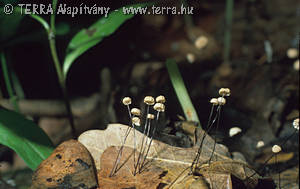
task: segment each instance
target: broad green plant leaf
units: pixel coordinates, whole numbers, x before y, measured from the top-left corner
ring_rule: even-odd
[[[35,170],[41,162],[49,156],[52,152],[54,148],[52,142],[44,131],[31,121],[26,119],[21,115],[15,112],[4,109],[0,107],[0,143],[14,150],[26,163],[32,170]]]
[[[112,34],[126,21],[134,16],[133,14],[123,14],[122,8],[115,10],[110,12],[107,17],[103,17],[93,24],[87,29],[83,29],[76,34],[72,39],[69,44],[67,48],[67,54],[64,61],[63,66],[63,70],[65,77],[66,77],[69,70],[74,61],[81,55],[89,49],[94,46],[100,42],[106,37]],[[134,7],[132,8],[143,7],[148,4],[137,4],[133,5],[126,6],[128,7]]]
[[[185,116],[188,121],[194,121],[198,122],[200,127],[201,127],[200,121],[198,117],[197,113],[193,105],[189,96],[183,80],[177,65],[175,61],[171,59],[168,59],[166,63],[166,65],[172,84],[175,91],[178,99],[184,112]]]

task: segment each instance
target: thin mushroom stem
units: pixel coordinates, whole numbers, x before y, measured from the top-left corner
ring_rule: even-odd
[[[208,126],[206,134],[207,133],[209,133],[211,131],[212,127],[217,120],[218,116],[218,112],[220,108],[220,106],[218,106],[216,110],[216,114],[213,120],[212,120],[210,125]]]
[[[212,117],[214,110],[215,105],[213,104],[211,108],[211,109],[207,125],[207,132],[205,132],[204,133],[200,143],[200,145],[197,151],[196,157],[194,159],[191,166],[191,172],[190,172],[191,174],[194,170],[194,165],[197,165],[199,163],[201,152],[203,142],[206,136],[206,133],[207,133],[210,126]]]
[[[134,134],[133,132],[134,138],[134,146],[133,155],[134,167],[136,167],[136,158],[135,154],[136,150],[136,137],[135,124],[133,124],[133,130]],[[135,170],[133,174],[135,176],[136,175]]]
[[[148,125],[148,118],[149,110],[150,106],[148,104],[147,106],[147,110],[146,119],[143,131],[143,135],[141,145],[140,152],[138,158],[137,163],[135,167],[135,171],[134,172],[136,173],[138,167],[140,170],[139,162],[140,164],[140,160],[143,154],[142,151],[143,153],[143,148],[145,137],[146,132]]]
[[[145,144],[142,151],[142,157],[146,157],[144,155],[147,148],[149,142],[148,139],[150,136],[151,124],[151,120],[149,120],[147,130],[147,135],[146,133],[147,139],[145,140]],[[140,162],[139,171],[140,173],[143,166],[144,160],[143,160],[141,164]]]
[[[197,167],[196,166],[198,165],[200,158],[202,147],[204,143],[204,140],[207,134],[211,129],[215,122],[217,121],[216,131],[218,130],[221,114],[221,106],[225,105],[226,103],[226,99],[223,97],[228,96],[230,96],[230,89],[228,88],[221,88],[219,91],[219,95],[221,95],[221,97],[217,98],[212,98],[210,101],[211,104],[212,102],[212,107],[210,112],[208,121],[207,126],[206,132],[204,132],[201,140],[200,141],[199,143],[197,140],[197,144],[199,144],[199,145],[196,156],[194,159],[190,168],[190,173],[188,174],[192,174]],[[216,135],[214,138],[214,143],[212,153],[209,159],[208,163],[210,163],[214,154],[216,146]],[[214,112],[214,107],[216,106],[218,105],[217,110],[216,108],[216,113],[213,120],[212,119]]]
[[[212,105],[209,117],[207,125],[207,131],[209,131],[211,122],[212,120],[211,121],[212,117],[213,113],[214,113],[214,109],[215,105]]]
[[[118,152],[117,158],[116,159],[112,170],[111,171],[109,176],[111,177],[112,176],[116,173],[117,167],[120,161],[122,154],[123,149],[128,136],[132,128],[133,127],[128,127],[125,133],[125,136],[123,142],[122,140],[122,144]],[[127,107],[130,119],[130,122],[133,122],[131,121],[132,119],[132,115],[130,111],[130,106],[128,105],[126,105]]]
[[[219,125],[221,113],[221,106],[218,107],[217,115],[218,113],[217,118],[216,132],[217,132]],[[217,139],[216,134],[214,138],[214,143],[213,150],[208,163],[210,164],[211,161],[213,157],[215,151],[216,145],[217,141],[216,143],[216,137]]]
[[[134,108],[132,109],[131,110],[131,114],[135,116],[136,117],[132,117],[132,121],[133,135],[133,143],[134,147],[133,152],[133,159],[134,169],[133,174],[135,177],[136,173],[136,169],[137,163],[136,158],[137,144],[136,127],[139,126],[140,126],[140,117],[139,119],[140,114],[141,114],[139,109],[138,108]]]
[[[253,174],[246,178],[245,182],[246,182],[255,175],[259,173],[257,172],[260,172],[265,168],[267,164],[275,155],[274,152],[264,163],[261,168],[257,170],[258,171],[253,173]],[[290,139],[296,134],[298,130],[295,129],[294,131],[290,136],[286,137],[286,138],[280,145],[280,146],[284,146],[286,142]]]
[[[144,157],[143,161],[141,165],[141,169],[144,165],[145,161],[147,157],[152,143],[154,134],[155,134],[158,123],[158,121],[160,113],[161,112],[157,111],[156,121],[156,125],[155,123],[152,134],[150,140],[149,145],[147,147],[146,155]]]
[[[120,162],[122,155],[123,150],[125,142],[132,128],[133,127],[129,127],[129,128],[128,132],[125,133],[124,142],[122,142],[122,146],[120,148],[118,152],[118,155],[113,168],[111,172],[110,177],[114,175],[120,168],[118,166]]]
[[[281,189],[280,177],[280,173],[279,168],[278,170],[277,168],[278,174],[278,183],[279,189]],[[277,154],[276,152],[275,157],[275,166],[278,168]]]

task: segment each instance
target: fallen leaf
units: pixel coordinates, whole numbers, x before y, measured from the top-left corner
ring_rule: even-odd
[[[222,173],[214,172],[210,172],[206,174],[205,177],[208,182],[209,184],[210,182],[210,188],[223,189],[232,189],[232,184],[231,177],[230,173]]]
[[[225,179],[227,184],[229,181],[230,175],[234,176],[240,180],[244,182],[245,185],[249,188],[254,188],[258,183],[258,179],[261,177],[248,165],[240,161],[215,161],[217,162],[212,162],[209,164],[204,164],[200,166],[197,170],[197,173],[203,175],[205,178],[209,178],[211,182],[210,181],[211,187],[213,185],[220,184],[216,187],[219,188],[224,188],[222,184]],[[220,181],[222,177],[223,182],[220,182]],[[228,184],[225,188],[229,187],[230,188]]]
[[[111,146],[121,146],[124,137],[128,126],[120,124],[109,124],[106,130],[90,130],[83,133],[79,136],[78,141],[82,143],[90,152],[94,159],[95,163],[97,169],[100,169],[101,165],[100,158],[105,149]],[[196,155],[198,148],[197,146],[190,148],[185,148],[175,147],[164,143],[157,140],[153,140],[150,148],[149,153],[147,158],[153,160],[158,161],[162,161],[168,163],[179,165],[184,165],[184,167],[190,166],[194,159]],[[200,158],[199,163],[206,163],[209,159],[212,153],[213,146],[214,144],[213,139],[209,136],[207,134],[202,143],[201,154]],[[226,147],[220,144],[217,144],[212,160],[231,160],[230,155]],[[131,131],[124,146],[134,148],[134,135],[133,131]],[[144,137],[144,135],[138,131],[136,131],[136,140],[139,141]],[[137,149],[140,149],[140,142],[138,142],[137,145]],[[150,138],[146,137],[144,139],[150,141]]]
[[[280,185],[281,189],[295,189],[299,188],[299,165],[296,166],[296,167],[286,170],[280,173]],[[278,179],[279,177],[278,172],[277,174],[273,174],[272,177],[275,182],[278,187],[279,185]]]
[[[209,189],[209,185],[208,184],[205,180],[203,176],[198,176],[200,177],[195,178],[195,180],[190,184],[189,189]]]
[[[94,163],[92,158],[88,150],[79,142],[75,140],[69,140],[59,145],[48,158],[41,163],[33,174],[32,181],[31,189],[37,189],[60,188],[82,188],[91,189],[97,187],[97,180]]]
[[[205,180],[203,176],[199,176],[187,175],[179,182],[175,182],[177,183],[173,184],[171,188],[174,189],[209,189],[209,185],[208,184]]]
[[[180,121],[182,122],[177,122],[177,124],[175,124],[175,127],[178,127],[176,128],[182,130],[185,134],[189,136],[189,137],[193,142],[195,145],[196,141],[196,134],[195,136],[196,132],[197,126],[195,122],[189,121]]]
[[[207,183],[215,185],[219,188],[232,188],[231,176],[234,176],[244,182],[250,188],[254,188],[258,181],[258,177],[252,169],[245,163],[238,161],[233,161],[228,155],[227,148],[219,144],[216,145],[216,150],[212,159],[213,161],[209,166],[203,163],[207,163],[212,153],[213,145],[214,145],[213,140],[209,135],[203,135],[204,131],[197,130],[197,137],[206,136],[199,140],[201,144],[201,154],[199,162],[199,174],[203,176],[204,181],[197,176],[191,174],[191,165],[197,153],[198,146],[190,148],[182,148],[171,146],[162,142],[155,140],[152,142],[147,160],[150,165],[150,169],[155,169],[160,168],[168,173],[161,178],[160,182],[169,188],[179,189],[182,188],[191,188],[196,186],[207,187]],[[122,145],[122,140],[128,127],[128,126],[120,124],[109,124],[106,130],[91,130],[84,133],[78,139],[91,153],[94,158],[97,169],[101,170],[98,175],[100,180],[106,183],[115,184],[115,188],[119,188],[125,186],[128,188],[128,182],[132,185],[135,183],[140,183],[139,176],[132,177],[132,164],[133,160],[131,159],[123,166],[123,172],[118,174],[123,175],[123,177],[116,177],[114,181],[107,176],[112,169],[112,165],[116,157],[116,149],[114,153],[109,147],[114,145],[113,150]],[[124,146],[128,149],[133,149],[133,132],[131,132]],[[137,141],[140,141],[144,135],[136,130],[135,136]],[[137,149],[140,149],[139,142],[137,144]],[[152,175],[157,179],[157,173]],[[144,138],[149,141],[150,139],[146,137]],[[253,173],[254,173],[253,177],[249,178]],[[129,181],[133,179],[135,180],[135,182]],[[109,155],[104,154],[110,152]],[[109,148],[107,152],[105,150]]]
[[[103,153],[101,157],[101,168],[98,172],[99,188],[102,189],[118,189],[125,188],[146,189],[144,188],[151,189],[156,189],[161,181],[161,177],[163,174],[163,169],[153,166],[143,169],[142,172],[135,175],[133,174],[135,169],[134,165],[133,148],[124,147],[120,161],[121,166],[116,173],[116,174],[110,177],[111,169],[112,171],[118,152],[119,148],[115,147],[108,147]],[[137,158],[139,154],[135,152]]]
[[[267,150],[265,150],[262,155],[258,156],[260,157],[255,160],[258,163],[263,164],[268,160],[267,164],[275,164],[275,156],[273,156],[270,160],[270,157],[274,154],[271,151]],[[282,163],[286,162],[290,160],[294,157],[294,153],[292,152],[280,152],[279,154],[278,152],[276,159],[277,157],[277,163]]]

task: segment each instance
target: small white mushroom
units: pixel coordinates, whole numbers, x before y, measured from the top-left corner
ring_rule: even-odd
[[[224,97],[220,97],[216,100],[218,100],[218,104],[221,105],[225,105],[226,103],[226,99]]]
[[[210,104],[211,103],[214,105],[218,105],[219,103],[217,98],[213,98],[210,100]]]
[[[272,152],[274,153],[278,153],[282,150],[280,146],[278,145],[274,145],[272,148]]]
[[[133,117],[132,119],[132,123],[136,126],[140,126],[140,118],[136,117]]]
[[[130,97],[124,97],[122,101],[124,105],[130,105],[131,103],[132,102]]]
[[[230,92],[231,93],[229,88],[222,88],[219,90],[219,94],[222,96],[230,96]]]
[[[152,120],[156,117],[152,114],[147,114],[147,119],[152,119]]]
[[[155,108],[153,109],[159,112],[164,112],[165,108],[164,104],[160,103],[156,103],[153,108]]]
[[[241,128],[237,127],[233,127],[231,128],[230,128],[229,132],[229,136],[232,137],[238,134],[242,131]]]
[[[146,96],[144,99],[144,103],[148,105],[153,105],[155,102],[154,98],[151,96]]]
[[[294,48],[290,48],[287,50],[287,54],[288,58],[293,59],[298,57],[299,55],[298,49]]]
[[[186,55],[186,59],[187,59],[189,63],[194,63],[196,59],[195,55],[191,53],[189,53]]]
[[[200,50],[201,49],[202,49],[207,46],[208,42],[208,38],[205,36],[200,36],[195,40],[194,44],[196,48]]]
[[[141,113],[140,109],[136,108],[132,108],[131,110],[131,114],[136,116],[140,116],[141,114]]]
[[[264,141],[258,141],[256,147],[256,148],[260,148],[264,146],[264,144],[265,146]]]
[[[165,103],[166,101],[165,97],[162,95],[156,97],[156,102],[159,103]]]
[[[299,118],[298,118],[294,120],[293,123],[293,127],[297,130],[299,130]]]

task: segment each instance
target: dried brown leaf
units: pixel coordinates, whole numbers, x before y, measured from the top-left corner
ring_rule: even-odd
[[[224,173],[212,172],[208,172],[205,177],[209,184],[210,184],[210,188],[219,189],[232,189],[232,185],[231,176],[229,173]]]
[[[199,167],[197,172],[205,177],[205,178],[209,178],[212,182],[210,182],[210,184],[215,183],[213,184],[218,184],[218,181],[222,177],[225,179],[229,179],[232,175],[244,182],[245,185],[250,188],[255,188],[255,187],[258,183],[258,178],[260,178],[253,169],[246,164],[242,162],[238,161],[216,161],[218,162],[213,162],[210,164],[206,164],[202,165]],[[217,186],[217,188],[222,188],[222,186]],[[219,183],[220,184],[222,184],[222,182]],[[229,185],[226,186],[229,187]]]
[[[142,189],[156,189],[161,181],[161,177],[163,170],[155,166],[151,166],[145,169],[140,173],[135,175],[135,177],[133,173],[135,169],[134,166],[133,149],[127,147],[123,148],[122,158],[120,159],[120,163],[121,167],[114,176],[109,176],[112,169],[119,150],[117,147],[110,147],[103,152],[101,159],[101,168],[98,172],[99,188],[108,189],[106,188],[113,189],[129,188]],[[136,153],[136,157],[139,155]]]
[[[205,180],[203,176],[198,176],[200,177],[195,178],[195,180],[190,184],[189,189],[209,189],[209,185],[208,184]]]
[[[233,161],[228,155],[229,153],[226,147],[219,144],[216,145],[216,150],[212,159],[214,162],[209,165],[202,165],[208,161],[211,155],[214,143],[213,139],[208,135],[204,135],[205,131],[197,129],[198,144],[201,145],[201,154],[198,166],[202,164],[199,170],[199,174],[204,176],[200,181],[198,176],[192,176],[190,168],[199,147],[197,146],[190,148],[181,148],[172,146],[156,140],[153,140],[147,160],[150,165],[150,169],[155,169],[160,168],[168,172],[160,181],[170,188],[174,188],[178,189],[185,188],[192,188],[200,185],[204,188],[208,186],[207,183],[216,188],[232,188],[231,175],[243,181],[252,189],[257,183],[257,175],[255,175],[251,178],[247,178],[252,174],[255,173],[247,164],[239,161]],[[132,170],[128,172],[128,167],[133,167],[132,164],[133,160],[128,161],[125,165],[122,172],[117,173],[124,176],[124,177],[107,178],[114,162],[116,158],[116,151],[102,157],[105,149],[111,146],[117,146],[112,149],[120,148],[121,144],[128,126],[119,124],[110,124],[105,131],[95,130],[88,131],[82,134],[78,140],[86,146],[93,156],[96,164],[97,169],[101,169],[99,179],[108,183],[120,183],[115,188],[126,186],[136,183],[142,183],[138,176],[132,178]],[[125,145],[127,150],[133,148],[133,132],[131,132]],[[137,141],[140,141],[143,136],[144,135],[136,130],[136,137]],[[137,149],[140,149],[139,143],[138,142]],[[157,173],[153,174],[157,179]],[[129,181],[133,179],[135,179],[135,182]],[[108,151],[113,151],[110,147]],[[148,141],[151,139],[145,137]]]
[[[281,189],[294,189],[299,188],[299,165],[296,166],[296,167],[286,170],[280,173],[280,185]],[[277,174],[273,174],[272,177],[275,182],[278,187],[279,185],[279,175]]]
[[[263,164],[268,160],[267,164],[274,164],[276,163],[275,158],[275,156],[273,156],[270,160],[270,157],[274,154],[271,152],[267,153],[265,153],[255,160],[258,164],[259,163]],[[294,157],[294,153],[292,152],[282,152],[278,153],[276,158],[278,163],[282,163],[286,162],[290,160]]]
[[[196,141],[196,134],[195,136],[197,127],[198,126],[194,123],[196,122],[186,121],[182,121],[177,124],[178,129],[182,130],[185,134],[189,136],[189,137],[193,142],[195,145]]]
[[[75,188],[84,187],[89,189],[97,187],[97,181],[94,163],[92,158],[90,154],[86,148],[82,144],[75,140],[69,140],[59,145],[49,157],[41,163],[33,175],[31,189],[37,189],[60,188]]]
[[[128,126],[120,124],[109,124],[106,130],[90,130],[85,132],[80,135],[78,139],[90,152],[94,158],[96,167],[98,169],[100,169],[100,158],[105,149],[111,146],[121,146],[122,140],[124,137]],[[185,148],[175,147],[156,140],[153,140],[149,151],[148,158],[149,159],[157,161],[162,161],[171,164],[182,165],[186,167],[190,166],[194,159],[197,152],[198,148],[197,146],[190,148]],[[206,136],[202,143],[201,155],[199,163],[204,163],[208,161],[212,153],[213,145],[213,140],[210,136],[206,135]],[[227,148],[222,145],[217,144],[213,160],[230,160],[229,155]],[[134,147],[133,136],[133,130],[129,135],[126,142],[124,146],[132,148]],[[144,135],[138,131],[136,131],[136,140],[140,141]],[[137,149],[140,149],[140,143],[138,141],[137,146]],[[145,137],[146,140],[150,141],[151,138]]]

